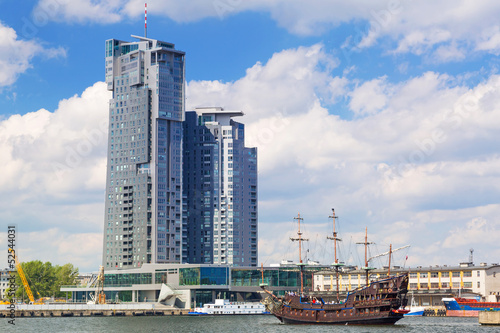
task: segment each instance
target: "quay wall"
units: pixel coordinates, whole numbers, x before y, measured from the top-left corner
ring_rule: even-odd
[[[19,305],[15,305],[14,309],[8,308],[8,305],[0,305],[0,317],[8,317],[15,316],[16,318],[29,317],[81,317],[104,316],[153,316],[176,315],[188,315],[189,309],[181,309],[168,307],[152,303],[132,303],[130,304],[99,304],[95,305],[89,304],[65,304],[29,305],[25,304]]]
[[[483,311],[479,312],[479,323],[482,325],[500,325],[500,311]]]

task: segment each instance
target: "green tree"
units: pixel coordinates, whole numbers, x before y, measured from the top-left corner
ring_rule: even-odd
[[[77,283],[77,279],[79,272],[78,268],[74,267],[72,264],[68,263],[62,266],[56,266],[55,269],[56,282],[54,286],[53,294],[57,297],[65,297],[67,292],[61,292],[60,290],[61,286],[66,285],[74,285]]]
[[[78,269],[69,263],[61,266],[54,266],[49,262],[42,263],[41,261],[36,260],[28,262],[21,263],[22,268],[34,297],[36,299],[43,297],[66,297],[65,293],[60,291],[60,287],[63,285],[75,285],[79,273]],[[28,296],[23,285],[19,274],[16,274],[16,284],[18,287],[16,293],[16,297],[28,300]]]
[[[35,299],[42,297],[52,296],[54,285],[56,281],[55,270],[50,262],[43,263],[39,260],[21,263],[22,269]],[[16,297],[28,300],[28,296],[26,292],[23,284],[18,273],[16,276],[16,284],[18,288],[16,292]]]

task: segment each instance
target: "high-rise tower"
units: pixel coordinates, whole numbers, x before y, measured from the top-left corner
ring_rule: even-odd
[[[107,89],[113,92],[113,96],[109,103],[109,130],[103,256],[103,264],[105,268],[128,268],[139,267],[144,263],[181,263],[182,246],[181,242],[182,226],[182,123],[184,116],[184,52],[176,50],[173,44],[148,38],[131,36],[139,40],[133,43],[112,39],[105,42],[105,60]]]
[[[225,110],[219,107],[211,108],[198,108],[193,111],[187,112],[184,124],[183,161],[183,194],[184,198],[183,235],[183,261],[190,263],[204,263],[227,264],[238,266],[257,266],[257,148],[245,148],[244,125],[233,120],[233,117],[243,116],[243,112]]]

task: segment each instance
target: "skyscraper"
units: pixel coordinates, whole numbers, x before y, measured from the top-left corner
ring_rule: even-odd
[[[108,268],[128,268],[139,267],[144,263],[181,263],[182,178],[181,159],[182,127],[184,104],[184,52],[176,50],[173,44],[148,38],[131,36],[139,40],[135,42],[127,42],[114,39],[105,41],[105,68],[107,88],[114,93],[109,103],[109,129],[106,192],[103,257],[103,267]]]
[[[186,113],[186,119],[184,123],[183,162],[183,195],[184,199],[183,234],[183,261],[189,263],[211,263],[228,264],[236,266],[257,266],[257,153],[256,148],[246,148],[244,138],[244,125],[233,120],[234,117],[243,116],[242,111],[229,111],[219,107],[199,108]]]

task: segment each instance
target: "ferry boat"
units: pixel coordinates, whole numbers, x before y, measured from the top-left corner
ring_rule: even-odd
[[[458,298],[443,298],[442,300],[446,308],[446,316],[463,317],[478,317],[480,311],[500,311],[500,302],[482,302],[475,299]]]
[[[260,285],[269,295],[264,301],[268,310],[284,324],[340,324],[344,325],[363,324],[371,325],[376,324],[393,324],[402,318],[410,310],[405,310],[407,303],[406,295],[408,291],[408,273],[401,274],[370,282],[368,276],[369,268],[366,254],[367,240],[367,235],[365,231],[365,259],[366,285],[349,292],[345,298],[340,299],[338,283],[338,269],[342,264],[338,262],[336,255],[336,242],[340,241],[335,230],[335,213],[333,209],[333,237],[327,237],[335,242],[335,261],[334,265],[337,277],[337,296],[329,292],[322,293],[318,292],[308,295],[303,291],[303,265],[301,260],[299,264],[301,276],[301,288],[300,293],[289,293],[282,297],[276,296],[266,289],[266,284]],[[305,241],[300,230],[300,214],[298,215],[299,225],[298,237],[291,240]],[[301,256],[301,249],[299,245],[299,259]]]
[[[232,302],[228,300],[224,299],[216,299],[214,303],[207,303],[202,307],[197,307],[192,311],[188,313],[191,315],[253,315],[270,314],[266,309],[265,305],[258,302]]]

